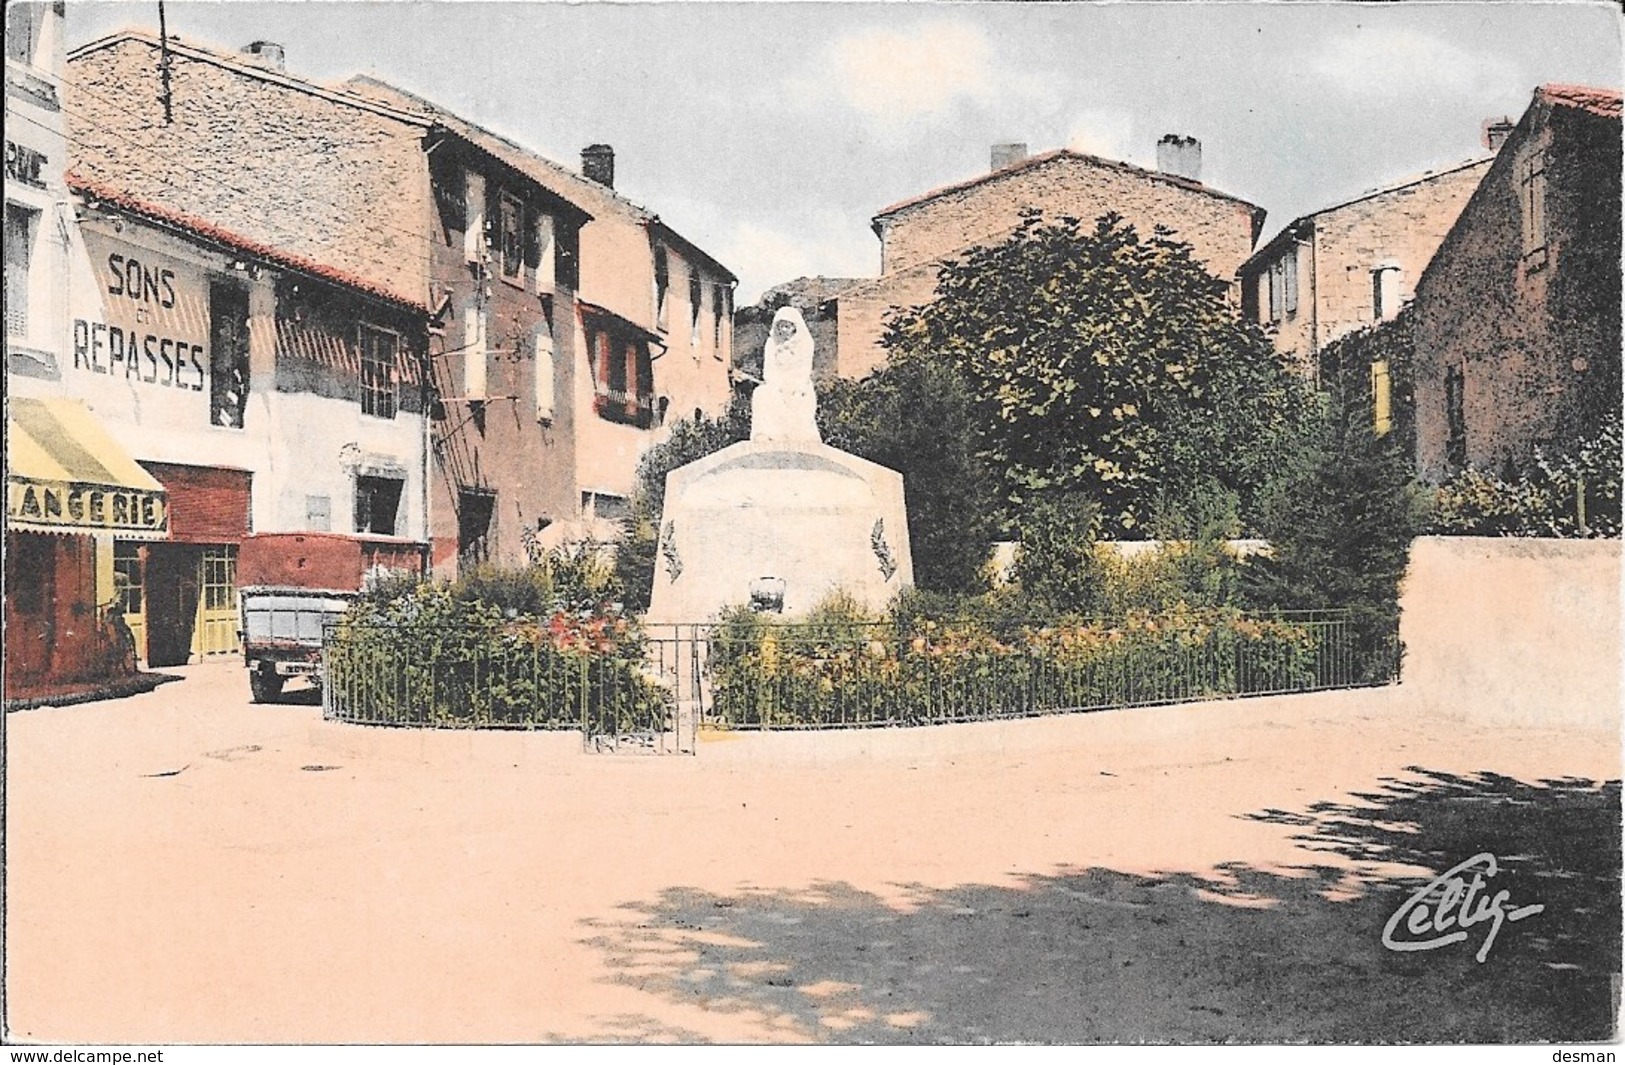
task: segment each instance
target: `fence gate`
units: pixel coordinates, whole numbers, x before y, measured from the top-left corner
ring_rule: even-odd
[[[697,728],[705,709],[705,626],[651,626],[641,682],[633,686],[626,683],[626,671],[606,669],[607,663],[589,664],[587,682],[583,687],[581,728],[585,752],[609,754],[696,754]]]

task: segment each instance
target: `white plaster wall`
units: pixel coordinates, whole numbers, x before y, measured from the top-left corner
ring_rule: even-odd
[[[1448,717],[1494,724],[1618,731],[1621,711],[1620,542],[1508,538],[1424,537],[1415,541],[1402,594],[1401,635],[1406,647],[1401,684],[1428,709]]]
[[[306,495],[329,496],[331,532],[352,533],[356,462],[398,466],[405,474],[397,535],[427,539],[423,494],[423,417],[403,411],[390,420],[364,415],[356,401],[274,390],[276,276],[269,269],[256,277],[228,270],[228,258],[131,222],[116,231],[108,221],[92,221],[74,241],[69,277],[70,319],[88,323],[110,323],[196,344],[207,368],[209,344],[208,286],[211,273],[236,277],[249,287],[250,388],[241,429],[211,425],[209,384],[190,370],[180,386],[142,380],[111,363],[105,351],[96,361],[115,372],[97,372],[83,356],[76,363],[72,321],[61,359],[62,380],[39,391],[81,399],[115,439],[136,459],[200,466],[228,467],[252,471],[252,523],[255,532],[308,531]],[[173,272],[174,306],[168,308],[109,293],[107,256],[113,251],[145,256]]]

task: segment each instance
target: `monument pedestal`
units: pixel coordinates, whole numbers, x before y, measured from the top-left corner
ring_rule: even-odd
[[[793,620],[839,588],[877,613],[913,579],[901,474],[816,441],[753,440],[739,443],[668,473],[648,622],[654,623],[707,622],[726,606],[750,604],[754,591],[767,610],[782,595],[781,615]]]

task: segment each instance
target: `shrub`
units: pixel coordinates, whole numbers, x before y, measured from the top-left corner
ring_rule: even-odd
[[[997,531],[995,480],[978,457],[969,399],[960,376],[949,365],[933,359],[899,359],[859,381],[835,380],[820,390],[819,423],[826,443],[899,472],[904,480],[907,520],[915,586],[932,591],[971,592],[985,588],[982,569]]]
[[[1349,610],[1356,634],[1356,654],[1368,681],[1386,680],[1397,666],[1398,598],[1412,540],[1425,518],[1425,499],[1411,477],[1410,460],[1391,437],[1377,437],[1363,413],[1345,408],[1330,412],[1321,433],[1307,441],[1302,454],[1267,488],[1262,530],[1271,544],[1271,554],[1250,558],[1242,570],[1243,598],[1252,608],[1266,610]]]
[[[818,727],[873,724],[915,724],[946,720],[1015,716],[1061,710],[1125,706],[1262,691],[1301,690],[1338,679],[1327,671],[1335,658],[1323,628],[1284,621],[1246,619],[1234,610],[1181,609],[1158,615],[1136,613],[1116,622],[1069,621],[1046,626],[1014,625],[1004,629],[966,616],[966,599],[938,620],[914,609],[932,606],[926,595],[898,602],[888,621],[860,616],[842,607],[808,623],[783,623],[740,608],[725,613],[714,637],[710,658],[714,717],[727,724],[749,727]]]
[[[1621,415],[1617,409],[1605,418],[1597,433],[1550,457],[1538,449],[1531,468],[1507,480],[1473,468],[1460,472],[1436,491],[1431,529],[1444,534],[1492,536],[1617,537],[1621,535]]]
[[[476,727],[571,728],[585,726],[595,732],[626,732],[662,720],[664,693],[644,675],[642,631],[605,598],[607,567],[590,545],[551,557],[547,565],[519,570],[481,569],[454,583],[423,583],[385,598],[379,593],[358,600],[335,628],[324,654],[326,681],[339,718],[370,723]]]

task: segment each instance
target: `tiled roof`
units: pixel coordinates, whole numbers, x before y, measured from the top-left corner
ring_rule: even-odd
[[[1187,178],[1063,148],[1035,155],[1015,164],[963,181],[941,187],[883,208],[874,217],[875,224],[886,218],[935,199],[1050,164],[1059,160],[1073,160],[1118,170],[1241,204],[1256,211],[1262,210],[1254,204]]]
[[[1604,117],[1620,118],[1622,109],[1622,99],[1620,90],[1566,84],[1546,84],[1537,89],[1537,97],[1555,105],[1582,109]]]

